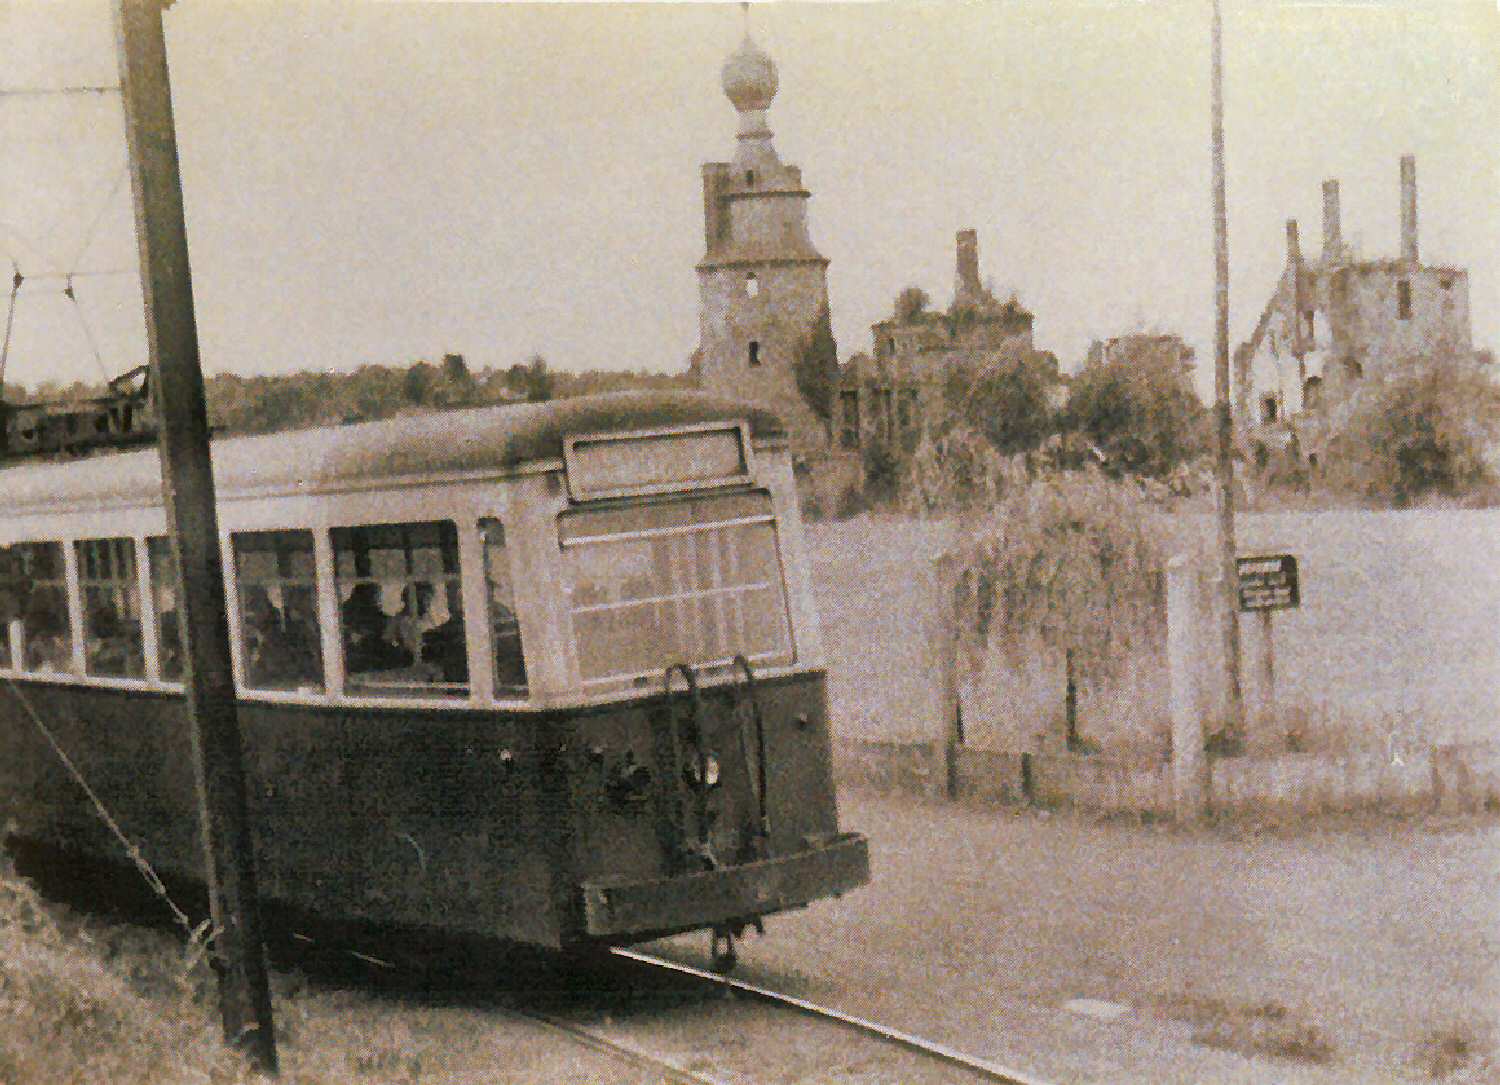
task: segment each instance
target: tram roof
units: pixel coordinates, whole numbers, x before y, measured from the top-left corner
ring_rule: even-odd
[[[562,460],[564,437],[575,434],[629,432],[728,421],[748,421],[753,440],[785,438],[785,427],[772,411],[730,399],[685,390],[597,394],[551,401],[456,410],[329,427],[213,440],[215,490],[222,496],[269,492],[313,493],[353,485],[368,487],[372,481],[510,474],[528,464]],[[160,500],[161,479],[158,452],[153,448],[60,462],[18,464],[0,470],[0,508],[10,513],[72,505],[140,505]]]

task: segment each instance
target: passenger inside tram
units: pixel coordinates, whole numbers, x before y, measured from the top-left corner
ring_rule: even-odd
[[[380,587],[374,583],[362,582],[354,585],[350,597],[342,606],[341,614],[344,642],[345,668],[351,677],[361,673],[396,670],[412,666],[415,658],[412,652],[388,635],[390,620],[381,605]]]
[[[446,589],[447,618],[440,624],[433,625],[420,635],[420,660],[435,671],[435,680],[451,684],[466,684],[469,679],[461,594],[457,583],[448,583]]]
[[[71,640],[66,605],[66,598],[62,588],[49,585],[37,585],[29,595],[27,610],[23,616],[24,664],[27,669],[42,672],[67,672],[72,670]]]

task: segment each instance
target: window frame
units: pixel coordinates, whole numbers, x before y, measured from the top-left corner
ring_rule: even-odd
[[[612,504],[593,509],[586,506],[568,509],[556,519],[556,540],[561,593],[558,609],[563,624],[560,630],[573,661],[572,685],[587,698],[613,698],[642,690],[642,681],[661,674],[661,668],[629,672],[617,671],[591,678],[585,676],[581,640],[571,599],[573,589],[564,556],[569,549],[591,544],[600,545],[707,532],[763,523],[771,527],[770,559],[776,568],[774,586],[781,630],[784,634],[784,650],[769,653],[761,652],[746,656],[752,664],[769,658],[776,661],[766,665],[772,670],[792,669],[802,664],[802,650],[799,644],[797,611],[793,604],[793,586],[788,571],[787,544],[775,494],[766,487],[731,490],[718,494],[674,494],[646,500]],[[567,513],[602,512],[626,508],[636,510],[658,508],[672,504],[675,497],[701,501],[748,496],[765,500],[765,511],[713,520],[694,519],[678,525],[637,527],[624,531],[602,533],[594,532],[566,537],[563,526]],[[727,671],[733,666],[733,657],[688,661],[696,673]],[[619,603],[623,607],[651,602],[654,598]],[[710,593],[690,592],[694,596]]]
[[[413,519],[330,526],[326,532],[331,551],[332,591],[336,618],[335,635],[338,642],[338,685],[340,696],[358,700],[377,699],[409,704],[416,701],[433,700],[448,704],[472,702],[475,698],[475,652],[469,601],[463,538],[469,525],[465,519],[441,515],[438,519]],[[380,682],[369,681],[370,688],[351,689],[343,615],[342,587],[347,584],[378,584],[383,579],[370,574],[340,577],[338,563],[339,547],[336,533],[393,528],[408,530],[429,527],[438,528],[437,550],[442,553],[444,527],[452,529],[454,570],[450,573],[446,568],[440,577],[418,577],[411,565],[411,550],[418,548],[403,538],[407,569],[404,574],[402,594],[422,579],[432,583],[435,596],[438,586],[447,596],[449,586],[455,586],[463,632],[463,657],[467,679],[461,683],[433,682],[411,683],[409,693],[383,692]],[[324,608],[319,606],[321,634]],[[383,683],[394,689],[397,683]],[[413,667],[421,659],[413,658]]]
[[[129,534],[100,537],[83,537],[72,540],[72,548],[78,567],[79,596],[82,603],[82,624],[77,628],[75,639],[82,641],[84,660],[83,676],[92,679],[141,682],[149,679],[147,658],[145,625],[147,617],[144,598],[141,592],[141,572],[144,556],[138,540]],[[88,596],[89,589],[134,591],[136,612],[134,622],[139,640],[140,674],[116,674],[99,672],[90,668],[88,655],[90,635]],[[85,548],[105,545],[111,566],[119,559],[111,544],[125,544],[129,551],[129,573],[127,577],[98,577],[86,575]]]
[[[63,669],[41,670],[32,665],[30,646],[32,639],[23,632],[25,616],[7,624],[3,632],[10,650],[9,665],[0,669],[5,673],[27,678],[48,681],[81,682],[91,680],[84,672],[80,660],[76,602],[76,565],[72,563],[73,539],[55,536],[47,538],[24,538],[5,545],[9,548],[55,547],[58,560],[58,576],[39,581],[61,590],[66,628],[64,632],[66,665]],[[134,681],[126,679],[106,679],[110,681]]]

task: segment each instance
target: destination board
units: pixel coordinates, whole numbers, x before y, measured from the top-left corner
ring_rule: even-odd
[[[1296,556],[1283,554],[1242,557],[1236,559],[1238,578],[1238,598],[1240,611],[1255,611],[1297,608],[1300,601],[1300,589]]]
[[[577,501],[705,488],[749,482],[752,474],[749,434],[745,424],[715,423],[679,427],[671,430],[568,436],[563,444],[569,490]]]

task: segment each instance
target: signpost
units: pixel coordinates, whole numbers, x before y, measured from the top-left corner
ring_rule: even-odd
[[[1256,612],[1260,614],[1265,701],[1264,707],[1268,716],[1275,711],[1274,649],[1272,633],[1272,615],[1275,610],[1297,608],[1300,604],[1300,584],[1296,557],[1288,554],[1238,557],[1236,561],[1238,604],[1240,612]]]

